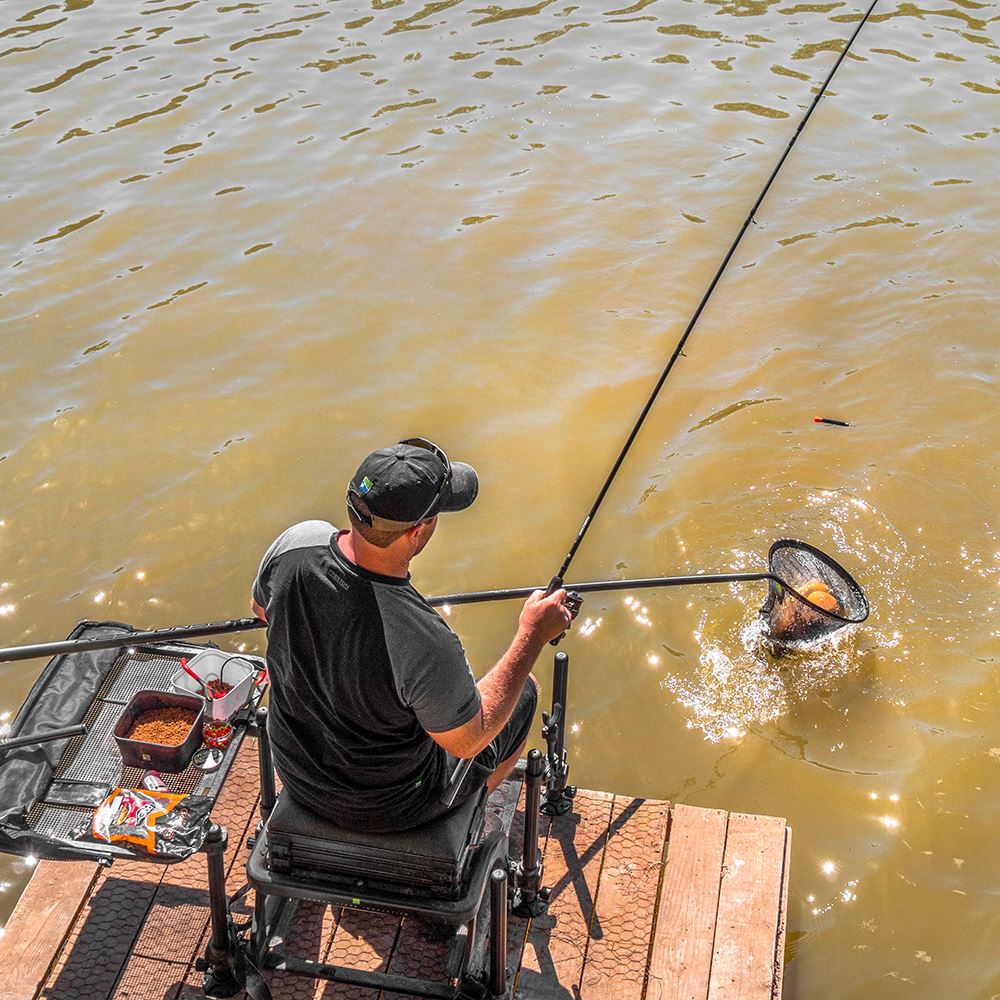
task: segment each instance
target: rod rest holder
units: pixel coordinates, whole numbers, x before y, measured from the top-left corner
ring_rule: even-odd
[[[564,652],[560,652],[555,655],[551,712],[543,712],[541,733],[546,743],[544,803],[540,806],[541,813],[548,816],[562,815],[570,811],[577,788],[567,784],[569,768],[565,745],[569,656]]]
[[[575,786],[567,784],[569,769],[566,752],[558,750],[561,734],[561,720],[563,705],[555,704],[552,713],[543,711],[541,732],[547,746],[545,762],[545,780],[544,801],[540,806],[541,813],[548,816],[562,815],[570,811],[577,790]]]

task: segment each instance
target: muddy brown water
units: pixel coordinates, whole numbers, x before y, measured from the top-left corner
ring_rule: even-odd
[[[83,617],[154,627],[244,615],[257,558],[278,531],[301,518],[342,519],[343,484],[367,449],[419,432],[480,469],[482,496],[471,511],[447,518],[413,571],[425,594],[543,583],[554,573],[685,323],[863,7],[855,2],[562,4],[151,2],[135,4],[7,1],[0,7],[2,430],[0,442],[0,623],[4,645],[61,638]],[[1000,25],[995,4],[948,0],[938,5],[879,3],[785,165],[707,308],[571,567],[575,580],[762,568],[772,539],[800,536],[835,556],[863,583],[874,609],[869,623],[813,652],[774,662],[761,651],[754,617],[765,593],[755,584],[590,597],[570,641],[573,780],[585,786],[787,818],[793,829],[786,998],[984,998],[1000,994],[996,833],[1000,768],[996,530]],[[450,618],[478,672],[488,668],[512,633],[516,604],[455,608]],[[0,666],[0,711],[9,722],[42,666]],[[0,859],[0,921],[29,877],[21,860]],[[816,413],[850,421],[847,429],[813,423]]]

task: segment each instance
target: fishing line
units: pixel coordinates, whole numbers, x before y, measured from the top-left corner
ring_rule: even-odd
[[[844,47],[796,128],[790,140],[752,206],[737,234],[720,264],[659,377],[586,517],[559,570],[548,586],[547,593],[551,593],[560,588],[571,563],[642,426],[703,311],[771,186],[805,126],[859,33],[871,15],[878,0],[873,0]]]

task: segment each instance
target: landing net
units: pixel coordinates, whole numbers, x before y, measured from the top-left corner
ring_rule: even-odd
[[[807,543],[790,539],[775,541],[769,551],[769,571],[788,587],[771,580],[767,599],[761,610],[771,639],[782,643],[809,641],[823,637],[847,625],[862,622],[869,616],[869,605],[861,588],[849,573],[827,555]]]

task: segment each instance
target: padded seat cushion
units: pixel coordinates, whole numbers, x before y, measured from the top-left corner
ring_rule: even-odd
[[[376,834],[346,830],[308,810],[285,792],[280,796],[268,822],[269,866],[272,871],[312,875],[340,884],[402,892],[425,893],[442,898],[455,898],[460,894],[473,850],[481,841],[485,823],[485,788],[483,794],[471,797],[442,817],[407,831]]]

